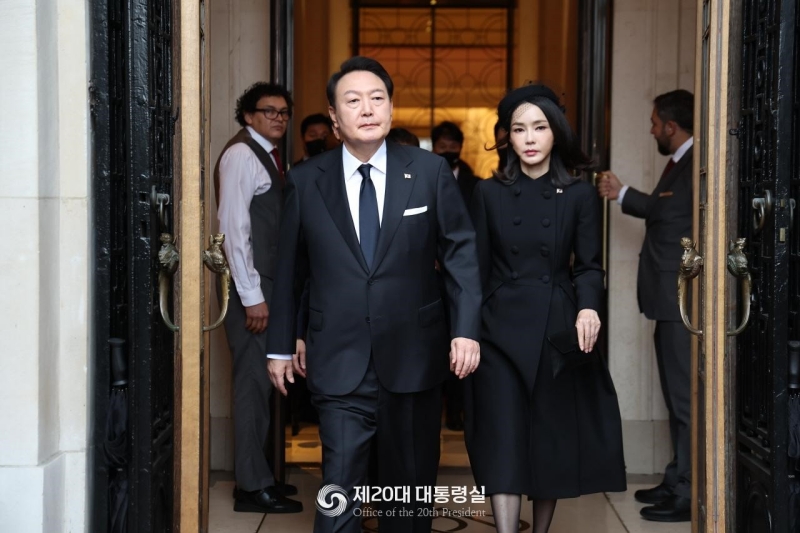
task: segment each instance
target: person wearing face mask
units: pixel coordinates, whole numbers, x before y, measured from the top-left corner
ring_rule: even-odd
[[[474,187],[478,180],[470,166],[460,158],[465,135],[455,123],[448,121],[443,121],[431,130],[431,136],[433,147],[432,151],[447,161],[457,181],[466,205],[469,204]]]
[[[464,138],[463,132],[454,122],[445,121],[440,123],[431,130],[431,137],[433,145],[432,151],[446,160],[456,179],[465,205],[469,205],[475,185],[479,180],[474,174],[470,166],[460,159]],[[463,383],[454,376],[450,376],[445,383],[443,388],[445,401],[445,426],[452,431],[463,431]]]
[[[333,147],[330,142],[335,140],[332,123],[329,117],[321,113],[317,113],[305,117],[301,123],[301,135],[303,142],[304,154],[302,158],[294,163],[293,167],[300,164],[314,156],[322,153]]]
[[[498,533],[517,533],[523,494],[533,503],[532,533],[548,533],[558,499],[600,492],[626,491],[621,422],[617,396],[606,364],[594,350],[601,324],[598,313],[604,296],[601,244],[600,202],[592,185],[575,177],[575,172],[588,170],[592,162],[584,155],[554,92],[544,85],[528,85],[510,92],[498,105],[498,117],[508,134],[508,163],[504,172],[477,184],[470,207],[476,232],[484,298],[482,308],[481,365],[465,382],[465,440],[476,484],[489,495]]]

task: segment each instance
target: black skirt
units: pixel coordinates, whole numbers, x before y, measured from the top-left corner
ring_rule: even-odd
[[[584,494],[626,491],[626,479],[623,453],[621,423],[617,397],[606,364],[595,354],[591,363],[552,377],[551,353],[546,341],[540,351],[539,364],[532,392],[526,386],[511,358],[490,342],[484,341],[481,345],[481,361],[477,371],[465,382],[466,443],[476,484],[485,487],[486,494],[506,493],[524,494],[533,499],[555,499],[577,497]]]

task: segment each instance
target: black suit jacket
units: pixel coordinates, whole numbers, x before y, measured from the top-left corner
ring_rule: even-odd
[[[654,191],[649,195],[632,188],[628,189],[623,199],[622,208],[623,213],[646,219],[646,233],[641,252],[638,271],[637,292],[640,310],[649,319],[667,321],[681,321],[677,300],[677,283],[678,269],[683,250],[680,244],[681,237],[692,237],[693,213],[693,163],[693,151],[691,147],[668,173],[661,178]]]
[[[459,161],[458,166],[459,172],[457,180],[462,197],[465,201],[465,205],[469,206],[470,205],[473,192],[477,183],[480,179],[476,177],[471,167],[463,161]]]
[[[372,272],[366,267],[347,202],[341,148],[331,150],[296,168],[287,175],[286,199],[278,252],[278,261],[268,334],[268,353],[293,354],[296,290],[309,276],[309,329],[307,337],[307,373],[309,390],[318,394],[343,395],[353,391],[362,380],[371,357],[380,383],[391,392],[406,393],[430,389],[441,383],[449,373],[448,336],[479,339],[481,293],[474,230],[452,174],[443,159],[418,148],[387,143],[387,176],[383,217]],[[448,302],[443,301],[433,266],[437,258],[445,275]],[[404,217],[406,209],[427,207],[424,213]],[[451,313],[450,336],[444,321],[446,303]]]

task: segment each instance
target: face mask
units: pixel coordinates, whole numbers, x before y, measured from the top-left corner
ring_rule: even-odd
[[[306,149],[309,157],[313,157],[326,151],[326,139],[316,139],[305,143]]]
[[[447,161],[451,168],[455,167],[459,161],[460,154],[457,152],[445,152],[438,154],[442,157]]]

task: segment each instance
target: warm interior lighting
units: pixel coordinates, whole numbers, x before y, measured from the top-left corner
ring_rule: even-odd
[[[435,108],[431,120],[431,109],[423,107],[401,107],[395,106],[393,114],[393,126],[406,128],[421,138],[430,138],[430,123],[437,124],[442,121],[447,120],[454,122],[462,129],[465,138],[462,151],[462,159],[470,165],[477,176],[484,178],[491,177],[493,171],[497,166],[498,157],[494,150],[486,151],[485,147],[494,146],[494,137],[493,130],[497,115],[495,108],[481,107],[460,108],[456,107]]]

